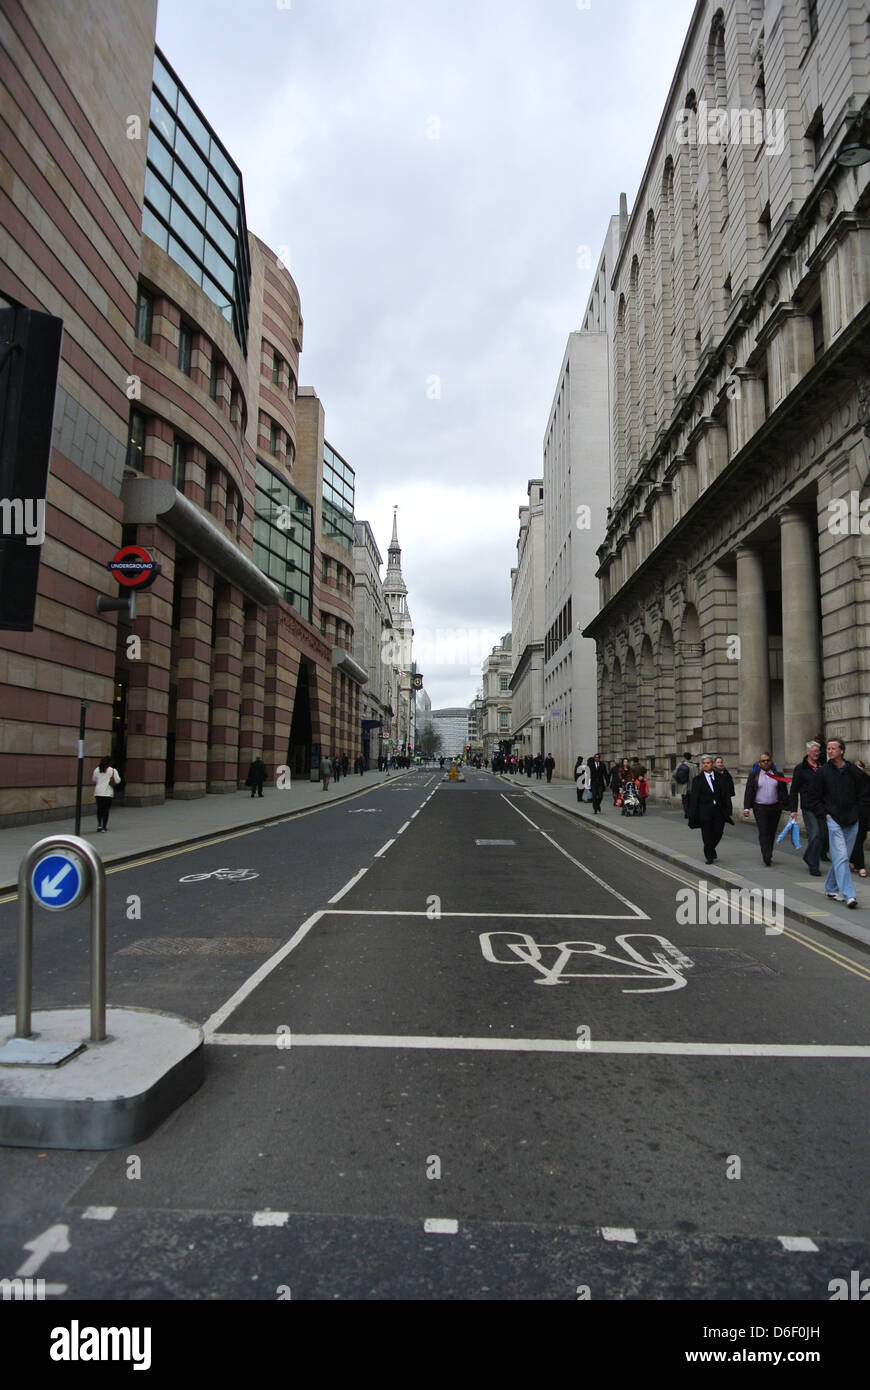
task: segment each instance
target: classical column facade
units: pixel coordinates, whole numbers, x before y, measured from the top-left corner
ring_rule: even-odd
[[[815,539],[815,520],[796,508],[786,508],[780,516],[782,587],[784,719],[785,731],[784,758],[792,766],[803,757],[806,741],[820,729],[822,722],[820,643],[820,618],[818,598],[818,562]]]
[[[208,792],[232,792],[237,789],[239,777],[239,727],[241,700],[243,632],[244,628],[244,597],[240,589],[230,584],[220,584],[215,591],[215,646],[212,677],[212,737],[209,751]]]
[[[739,731],[739,763],[742,771],[753,766],[759,754],[770,746],[771,736],[768,630],[762,555],[748,546],[740,546],[737,551],[737,588],[738,632],[740,641],[738,717]]]
[[[212,659],[212,624],[214,593],[214,578],[212,569],[202,560],[191,558],[184,563],[181,592],[176,729],[174,795],[176,799],[188,799],[202,796],[206,793],[210,694]]]

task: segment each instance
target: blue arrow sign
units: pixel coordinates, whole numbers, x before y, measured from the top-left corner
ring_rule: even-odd
[[[47,907],[62,908],[68,906],[78,897],[82,887],[82,867],[79,859],[61,851],[47,856],[39,861],[32,873],[31,881],[33,894],[37,901]]]

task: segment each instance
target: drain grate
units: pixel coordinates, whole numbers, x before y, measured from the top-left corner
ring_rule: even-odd
[[[120,950],[118,955],[173,956],[194,955],[215,956],[270,955],[282,945],[282,938],[252,938],[161,938],[141,939]]]
[[[691,974],[692,978],[707,975],[728,974],[777,976],[778,972],[763,962],[738,949],[687,946],[683,948],[694,964]]]

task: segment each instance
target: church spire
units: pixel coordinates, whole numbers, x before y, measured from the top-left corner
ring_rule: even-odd
[[[397,527],[397,507],[394,507],[393,529],[391,541],[388,552],[387,570],[384,581],[383,592],[388,596],[392,595],[396,599],[407,595],[407,589],[402,575],[401,564],[401,549],[398,538]]]

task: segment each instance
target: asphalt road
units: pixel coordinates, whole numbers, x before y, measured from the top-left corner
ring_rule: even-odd
[[[207,1035],[206,1082],[134,1155],[0,1149],[0,1274],[17,1271],[28,1241],[58,1223],[68,1226],[69,1251],[50,1255],[39,1273],[67,1287],[58,1299],[272,1299],[385,1299],[576,1299],[581,1288],[593,1299],[829,1299],[828,1283],[870,1265],[868,1094],[870,954],[807,927],[692,923],[679,905],[698,884],[683,871],[622,847],[484,772],[454,786],[417,770],[343,804],[110,871],[109,1003],[163,1009],[199,1021]],[[37,1010],[88,1000],[87,915],[80,911],[37,920],[34,999]],[[14,1011],[15,904],[0,904],[0,1013]]]

